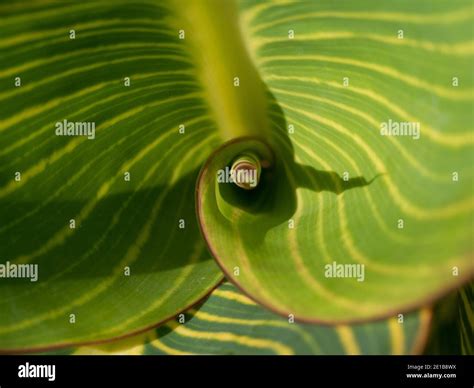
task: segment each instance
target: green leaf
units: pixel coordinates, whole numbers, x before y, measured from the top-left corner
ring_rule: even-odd
[[[227,166],[241,153],[258,152],[255,141],[242,139],[221,148],[213,154],[202,171],[198,188],[198,209],[201,227],[210,249],[229,279],[256,301],[283,315],[293,314],[299,321],[333,323],[357,322],[386,317],[424,305],[466,282],[473,276],[472,243],[473,196],[472,135],[474,83],[472,26],[474,11],[470,1],[416,1],[377,2],[368,0],[353,2],[241,2],[241,27],[247,49],[267,88],[270,133],[262,137],[275,156],[272,166],[262,176],[257,188],[251,191],[217,183],[216,173]],[[404,125],[405,136],[393,132],[386,136],[385,125]]]
[[[174,316],[205,296],[223,277],[207,251],[196,222],[193,195],[197,174],[205,158],[220,141],[204,98],[192,58],[171,22],[172,11],[156,2],[133,3],[118,1],[65,4],[54,2],[1,4],[0,12],[0,265],[38,264],[38,282],[27,279],[0,279],[0,349],[5,352],[20,351],[108,339],[144,329]],[[95,139],[84,136],[56,136],[56,122],[95,122]],[[21,77],[21,86],[15,86],[15,77]],[[75,39],[70,39],[70,30],[75,30]],[[186,127],[183,135],[179,130],[182,124]],[[130,78],[130,86],[126,86],[125,77]]]
[[[342,325],[333,327],[293,323],[288,320],[266,311],[239,292],[235,287],[228,283],[224,283],[212,293],[209,299],[200,306],[195,307],[159,328],[134,337],[98,346],[82,347],[65,350],[69,354],[145,354],[149,355],[164,354],[215,354],[219,355],[232,354],[279,354],[410,354],[420,352],[424,345],[431,318],[430,310],[426,309],[406,315],[402,323],[398,323],[398,317],[393,317],[385,321],[349,326]]]
[[[209,293],[223,277],[206,249],[206,244],[225,272],[252,298],[284,315],[293,314],[297,320],[316,322],[351,322],[390,316],[416,308],[468,280],[474,271],[471,255],[472,171],[470,167],[473,82],[472,6],[466,1],[402,1],[391,4],[371,1],[347,2],[225,2],[214,0],[61,3],[53,2],[8,2],[0,7],[0,263],[39,265],[39,279],[0,279],[0,351],[23,351],[105,340],[144,330],[176,315]],[[262,170],[256,190],[216,184],[217,171],[250,154],[257,154]],[[379,124],[388,120],[420,122],[421,138],[379,136]],[[364,280],[325,278],[325,265],[333,263],[366,265]],[[95,132],[85,136],[56,136],[56,125],[64,121],[96,123]],[[197,187],[199,222],[205,242],[195,219],[194,192],[199,171],[204,164]],[[401,28],[405,39],[396,38]],[[401,218],[405,228],[396,228]],[[452,86],[454,76],[460,85]]]
[[[461,354],[466,355],[474,355],[474,334],[473,330],[474,324],[474,308],[473,304],[474,296],[474,281],[439,301],[433,308],[433,320],[429,336],[429,341],[425,349],[425,354],[457,355]]]
[[[461,344],[461,354],[468,355],[474,355],[474,334],[473,330],[474,324],[474,308],[473,304],[474,296],[474,283],[472,282],[460,290],[459,291],[458,318],[459,335]]]

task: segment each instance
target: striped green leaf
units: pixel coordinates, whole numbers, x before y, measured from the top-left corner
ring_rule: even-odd
[[[0,3],[0,265],[39,265],[39,280],[0,278],[0,351],[30,350],[105,340],[143,330],[178,314],[207,294],[222,277],[210,254],[214,256],[226,274],[255,300],[277,312],[301,321],[342,323],[392,316],[423,305],[473,276],[469,227],[473,209],[471,156],[473,139],[469,132],[472,121],[473,75],[472,8],[468,1],[327,2],[221,1],[216,0],[58,3],[46,1]],[[217,171],[256,156],[261,177],[254,191],[217,183]],[[381,122],[419,122],[421,136],[380,136]],[[365,265],[357,278],[327,278],[326,264]],[[69,122],[96,124],[89,136],[59,132]],[[195,219],[195,190],[199,221]]]
[[[138,336],[104,345],[66,349],[67,354],[145,354],[149,355],[164,354],[174,355],[191,354],[236,354],[240,355],[247,354],[263,355],[268,354],[284,355],[301,354],[408,354],[419,353],[423,348],[430,323],[431,312],[427,309],[405,315],[401,324],[398,317],[392,317],[385,321],[349,326],[342,325],[333,327],[293,323],[267,311],[246,297],[229,283],[225,283],[213,292],[210,298],[202,305],[192,309],[161,327]]]
[[[222,278],[200,235],[195,216],[193,196],[197,174],[203,161],[220,140],[206,103],[193,60],[170,18],[175,14],[158,2],[25,2],[18,1],[0,4],[0,265],[38,264],[39,276],[36,282],[25,279],[0,279],[0,347],[2,351],[25,350],[108,339],[146,328],[176,315],[206,295]],[[95,139],[84,136],[56,136],[56,122],[95,122]]]
[[[471,283],[459,291],[458,321],[458,328],[461,345],[461,354],[470,355],[474,355],[474,333],[473,329],[474,325],[474,308],[473,304],[474,298],[474,283]]]
[[[433,309],[433,316],[432,327],[429,336],[429,341],[425,349],[425,354],[457,355],[461,354],[466,355],[474,355],[474,307],[473,303],[474,297],[474,282],[471,283],[451,294],[437,303]]]
[[[229,164],[241,152],[257,152],[255,140],[240,140],[220,149],[208,161],[200,177],[198,206],[203,233],[212,252],[228,277],[256,301],[285,316],[292,314],[302,321],[332,323],[353,322],[385,317],[420,306],[455,288],[472,277],[474,269],[472,257],[473,181],[472,156],[474,139],[472,135],[474,86],[474,43],[472,33],[474,10],[470,1],[368,1],[242,2],[240,12],[243,38],[268,92],[268,131],[263,137],[275,155],[274,165],[265,172],[256,190],[230,189],[216,182],[215,173]]]

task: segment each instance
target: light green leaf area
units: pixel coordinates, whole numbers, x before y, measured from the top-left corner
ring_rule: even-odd
[[[206,157],[220,141],[197,77],[194,63],[171,21],[171,10],[157,2],[19,2],[2,2],[0,12],[0,265],[38,264],[38,280],[7,278],[0,279],[0,350],[6,352],[109,339],[149,327],[176,315],[205,296],[222,278],[199,233],[194,210],[194,187],[198,171]],[[95,123],[95,133],[75,136],[56,136],[57,123],[62,121]]]
[[[260,355],[325,354],[329,355],[344,354],[410,354],[420,352],[424,345],[430,324],[431,312],[427,309],[405,315],[402,323],[398,322],[398,317],[392,317],[385,321],[349,326],[342,325],[333,327],[293,323],[258,306],[229,283],[224,283],[200,306],[193,308],[157,329],[145,333],[141,335],[99,346],[88,346],[66,349],[60,353],[85,355],[108,354],[187,355],[191,354],[240,355]]]
[[[234,186],[232,193],[216,183],[215,172],[233,162],[228,147],[211,157],[200,181],[201,225],[211,250],[229,278],[255,300],[283,315],[293,314],[301,321],[330,323],[355,322],[411,310],[438,297],[471,278],[474,270],[472,255],[473,179],[472,152],[474,42],[472,32],[474,10],[470,1],[352,1],[262,2],[242,1],[240,5],[241,29],[249,54],[267,88],[270,135],[264,137],[277,156],[273,168],[262,172],[262,181],[252,194]],[[245,152],[253,151],[250,143]]]

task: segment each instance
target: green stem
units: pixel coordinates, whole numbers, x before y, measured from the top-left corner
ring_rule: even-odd
[[[267,115],[267,101],[264,85],[250,58],[245,46],[238,23],[238,13],[234,1],[212,0],[189,1],[175,0],[175,10],[176,18],[174,22],[178,30],[185,30],[185,41],[191,51],[211,110],[224,141],[243,136],[259,136],[266,137],[269,126]]]

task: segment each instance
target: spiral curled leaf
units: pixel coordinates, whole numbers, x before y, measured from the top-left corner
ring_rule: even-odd
[[[327,323],[360,321],[388,316],[426,304],[471,278],[474,270],[471,241],[473,209],[471,154],[473,150],[472,124],[473,74],[472,6],[467,2],[429,2],[417,2],[399,1],[395,13],[392,3],[366,1],[352,2],[266,2],[259,4],[243,1],[241,5],[241,28],[248,52],[265,85],[270,130],[263,137],[275,155],[275,168],[262,178],[265,187],[254,193],[244,193],[218,186],[212,173],[201,174],[200,222],[210,249],[229,279],[256,301],[285,316],[292,314],[302,321]],[[207,167],[219,162],[220,154],[214,154]]]
[[[39,280],[0,279],[0,351],[22,351],[108,340],[144,330],[177,315],[209,293],[223,277],[212,256],[231,281],[254,300],[285,316],[308,322],[344,323],[388,317],[420,307],[472,278],[473,271],[471,231],[474,202],[472,195],[473,8],[469,1],[396,1],[396,12],[391,3],[370,1],[346,2],[229,1],[223,8],[218,0],[120,1],[64,4],[52,1],[8,2],[0,6],[0,264],[39,265]],[[249,156],[245,170],[258,172],[253,188],[218,181],[218,172]],[[94,132],[77,136],[57,129],[72,123],[95,123]],[[392,134],[394,126],[409,125],[409,136]]]

